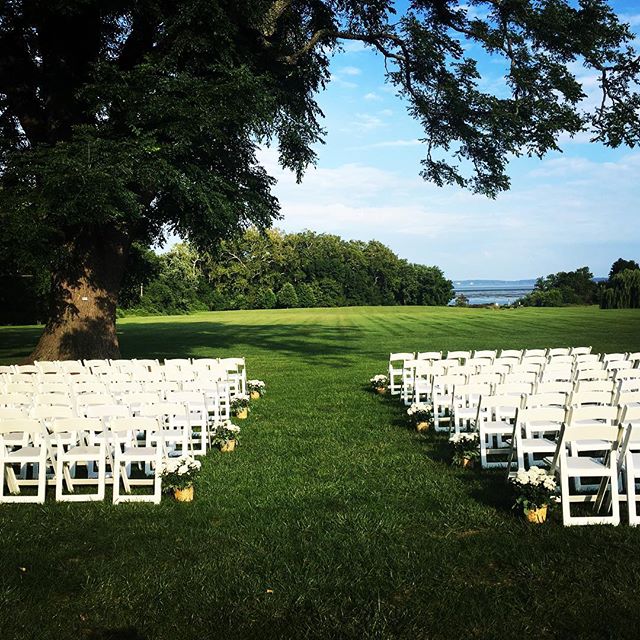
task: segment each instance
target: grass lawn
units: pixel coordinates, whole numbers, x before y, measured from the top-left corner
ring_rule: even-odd
[[[250,376],[266,380],[268,392],[244,423],[242,445],[234,454],[208,454],[192,505],[164,498],[161,505],[57,504],[51,499],[43,505],[0,505],[0,638],[120,638],[143,639],[238,638],[512,638],[520,636],[571,638],[637,638],[640,624],[640,532],[627,526],[562,528],[558,513],[545,526],[530,526],[512,509],[502,474],[454,469],[448,463],[444,437],[422,436],[406,428],[400,403],[369,393],[368,377],[385,372],[389,351],[593,345],[594,351],[640,351],[640,311],[602,311],[596,308],[485,310],[398,307],[229,312],[166,318],[134,318],[119,321],[123,357],[246,356]],[[0,328],[0,362],[15,362],[30,351],[40,331],[34,327]]]

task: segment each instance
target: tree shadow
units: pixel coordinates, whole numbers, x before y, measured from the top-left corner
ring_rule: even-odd
[[[348,332],[340,328],[305,323],[273,324],[248,324],[236,323],[232,325],[214,322],[189,322],[185,323],[152,322],[148,323],[118,326],[123,357],[169,358],[190,356],[201,357],[205,354],[215,356],[219,352],[224,351],[242,354],[247,348],[264,350],[270,352],[313,359],[322,357],[323,363],[333,366],[349,366],[349,355],[359,352],[358,343],[362,331],[351,327]]]
[[[135,627],[122,627],[124,628],[106,629],[99,629],[91,630],[85,637],[89,640],[145,640],[145,636],[141,635]]]

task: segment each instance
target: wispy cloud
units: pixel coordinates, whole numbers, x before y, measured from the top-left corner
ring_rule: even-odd
[[[367,101],[374,102],[378,102],[384,100],[380,96],[375,93],[371,92],[368,93],[364,95],[364,100]]]
[[[353,66],[346,66],[339,69],[338,72],[340,75],[353,76],[358,76],[362,74],[362,70],[360,68]]]

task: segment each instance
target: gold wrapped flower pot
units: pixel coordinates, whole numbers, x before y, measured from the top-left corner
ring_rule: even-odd
[[[194,489],[193,485],[190,486],[183,489],[174,489],[174,496],[176,501],[185,502],[189,502],[193,501],[194,497]]]

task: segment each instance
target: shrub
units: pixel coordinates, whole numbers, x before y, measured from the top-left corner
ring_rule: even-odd
[[[294,287],[291,283],[287,282],[283,286],[278,293],[277,298],[277,303],[278,307],[283,308],[290,308],[297,307],[299,303],[297,294]]]

